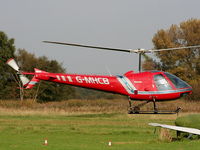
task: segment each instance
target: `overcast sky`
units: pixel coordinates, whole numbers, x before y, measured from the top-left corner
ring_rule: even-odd
[[[14,38],[15,42],[16,48],[24,48],[29,52],[33,53],[37,56],[46,56],[50,59],[54,59],[62,63],[69,73],[81,73],[108,74],[108,69],[113,74],[122,74],[130,70],[133,70],[137,71],[138,65],[138,58],[137,54],[103,51],[92,49],[72,47],[42,43],[43,40],[49,40],[93,45],[100,46],[119,48],[135,49],[136,48],[153,48],[153,45],[151,41],[154,34],[160,29],[166,29],[173,24],[178,24],[191,18],[196,18],[200,19],[200,0],[115,0],[0,0],[0,30],[5,32],[9,38]]]

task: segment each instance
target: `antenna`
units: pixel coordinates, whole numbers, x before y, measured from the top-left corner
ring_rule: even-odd
[[[112,76],[112,74],[110,70],[107,65],[105,67],[110,76]]]

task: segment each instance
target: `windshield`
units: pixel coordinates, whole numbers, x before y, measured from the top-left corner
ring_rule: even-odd
[[[168,82],[167,81],[162,74],[156,74],[158,75],[154,75],[154,78],[155,84],[157,88],[157,90],[161,91],[166,90],[171,90],[172,88]]]
[[[191,86],[176,76],[166,72],[167,73],[164,73],[170,80],[174,85],[176,88],[186,88]]]

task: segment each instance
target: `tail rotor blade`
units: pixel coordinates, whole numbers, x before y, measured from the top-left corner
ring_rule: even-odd
[[[19,77],[23,85],[24,86],[30,82],[30,80],[26,77],[24,75],[20,74]]]
[[[19,72],[19,67],[16,62],[12,57],[11,59],[9,59],[6,63],[11,67],[18,72]]]

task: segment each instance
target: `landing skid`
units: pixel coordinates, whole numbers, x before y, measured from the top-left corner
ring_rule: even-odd
[[[132,106],[131,100],[129,97],[129,107],[128,114],[178,114],[181,109],[179,106],[175,111],[162,110],[158,110],[156,106],[156,102],[154,98],[152,101],[147,101],[136,106]],[[144,106],[146,104],[150,102],[153,102],[153,111],[144,111],[140,110],[140,107]]]
[[[138,112],[132,111],[128,111],[128,114],[178,114],[181,109],[182,108],[178,108],[174,111],[161,110],[154,112],[156,111],[136,111]]]

